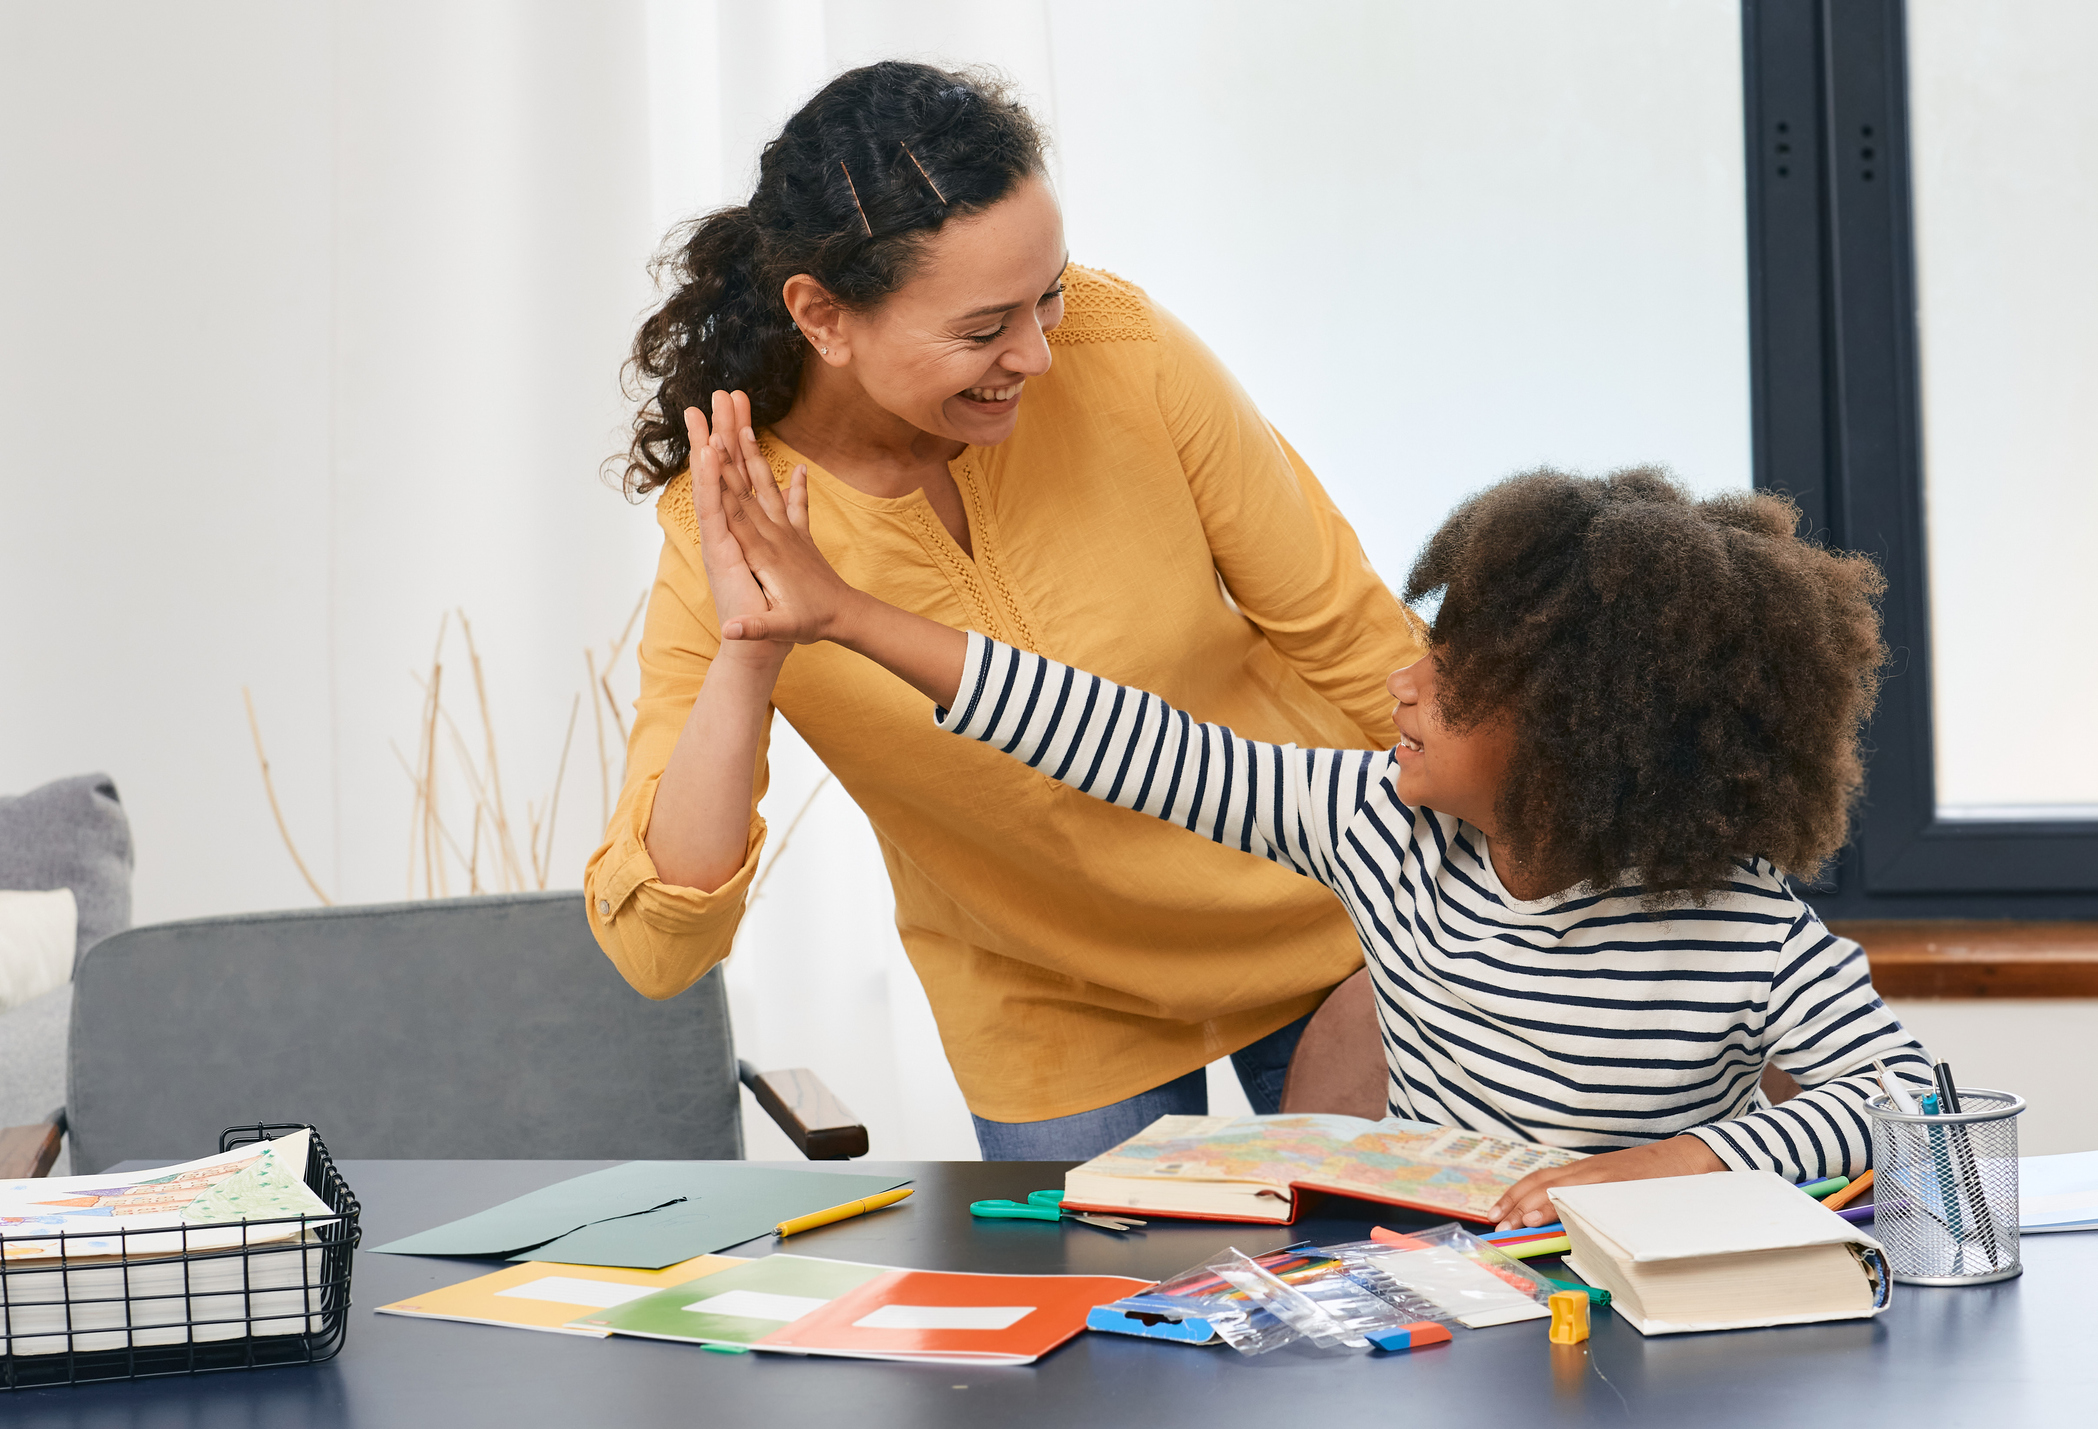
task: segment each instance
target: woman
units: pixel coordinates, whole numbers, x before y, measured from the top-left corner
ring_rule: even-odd
[[[751,203],[700,219],[679,235],[674,290],[637,338],[634,370],[655,388],[637,420],[628,487],[654,491],[665,543],[640,650],[642,684],[621,803],[585,877],[595,935],[628,980],[648,997],[674,997],[728,953],[764,839],[765,742],[772,711],[781,711],[866,812],[881,843],[897,898],[897,921],[989,1159],[1085,1159],[1166,1114],[1205,1110],[1204,1065],[1230,1052],[1255,1110],[1273,1111],[1302,1020],[1363,958],[1343,911],[1315,885],[1088,798],[1039,770],[939,736],[921,697],[837,647],[735,646],[725,650],[705,571],[734,553],[703,550],[686,468],[695,455],[745,483],[806,470],[815,539],[845,578],[893,603],[1107,675],[1259,740],[1376,749],[1387,730],[1382,675],[1420,654],[1409,615],[1382,584],[1314,477],[1191,333],[1122,279],[1070,266],[1035,124],[991,81],[893,61],[845,73],[814,97],[766,148]],[[1213,771],[1144,769],[1127,778],[1210,780]]]

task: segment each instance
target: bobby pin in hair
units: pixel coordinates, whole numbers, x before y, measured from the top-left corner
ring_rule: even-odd
[[[847,180],[848,187],[860,216],[867,236],[871,239],[874,235],[871,225],[857,195],[856,186],[844,161],[840,160],[839,165]]]
[[[906,144],[899,143],[899,146],[917,169],[922,179],[932,191],[937,199],[943,206],[947,206],[948,202],[939,188]]]

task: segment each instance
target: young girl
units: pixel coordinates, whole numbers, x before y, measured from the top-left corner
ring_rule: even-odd
[[[1464,502],[1429,542],[1406,583],[1409,602],[1441,593],[1425,659],[1390,676],[1398,743],[1392,751],[1308,750],[1248,741],[1137,691],[883,604],[841,581],[809,539],[802,473],[781,497],[752,441],[709,445],[698,427],[696,487],[709,581],[749,615],[723,623],[727,640],[834,641],[880,663],[935,701],[938,725],[1065,784],[1319,879],[1345,902],[1368,956],[1389,1068],[1391,1113],[1598,1153],[1518,1183],[1496,1209],[1504,1226],[1545,1222],[1548,1186],[1759,1167],[1799,1180],[1860,1171],[1869,1161],[1873,1058],[1923,1077],[1929,1062],[1876,995],[1860,947],[1829,932],[1783,877],[1816,871],[1840,845],[1861,775],[1856,740],[1877,688],[1879,574],[1865,557],[1832,553],[1795,538],[1796,510],[1767,493],[1696,500],[1652,470],[1587,480],[1545,471],[1512,478]],[[1772,1061],[1805,1089],[1781,1105],[1762,1104],[1757,1082]]]

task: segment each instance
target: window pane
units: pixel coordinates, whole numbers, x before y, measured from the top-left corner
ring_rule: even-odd
[[[1937,795],[1941,817],[2098,817],[2098,741],[2091,738],[2098,677],[2088,640],[2098,612],[2098,220],[2098,8],[2083,0],[1909,0],[1911,102],[1936,718]]]
[[[1729,0],[1615,0],[1605,7],[1544,0],[1345,0],[1291,9],[1259,0],[1060,0],[1052,7],[1058,148],[1073,258],[1124,273],[1196,330],[1307,460],[1358,530],[1379,572],[1395,585],[1456,500],[1516,470],[1547,463],[1591,473],[1646,462],[1666,464],[1701,492],[1751,483],[1740,10]]]

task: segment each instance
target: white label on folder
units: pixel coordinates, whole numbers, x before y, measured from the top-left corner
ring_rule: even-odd
[[[854,1327],[872,1330],[962,1330],[995,1331],[1007,1329],[1034,1312],[1035,1307],[985,1306],[920,1306],[889,1304],[878,1308],[854,1322]]]
[[[518,1298],[608,1309],[657,1292],[659,1286],[641,1286],[560,1276],[547,1276],[495,1292],[498,1297]]]
[[[682,1306],[685,1311],[750,1319],[791,1322],[828,1304],[828,1299],[787,1295],[736,1289]]]
[[[1461,1252],[1448,1246],[1432,1246],[1420,1250],[1371,1255],[1371,1262],[1402,1285],[1430,1299],[1473,1329],[1520,1319],[1545,1317],[1549,1310]]]

